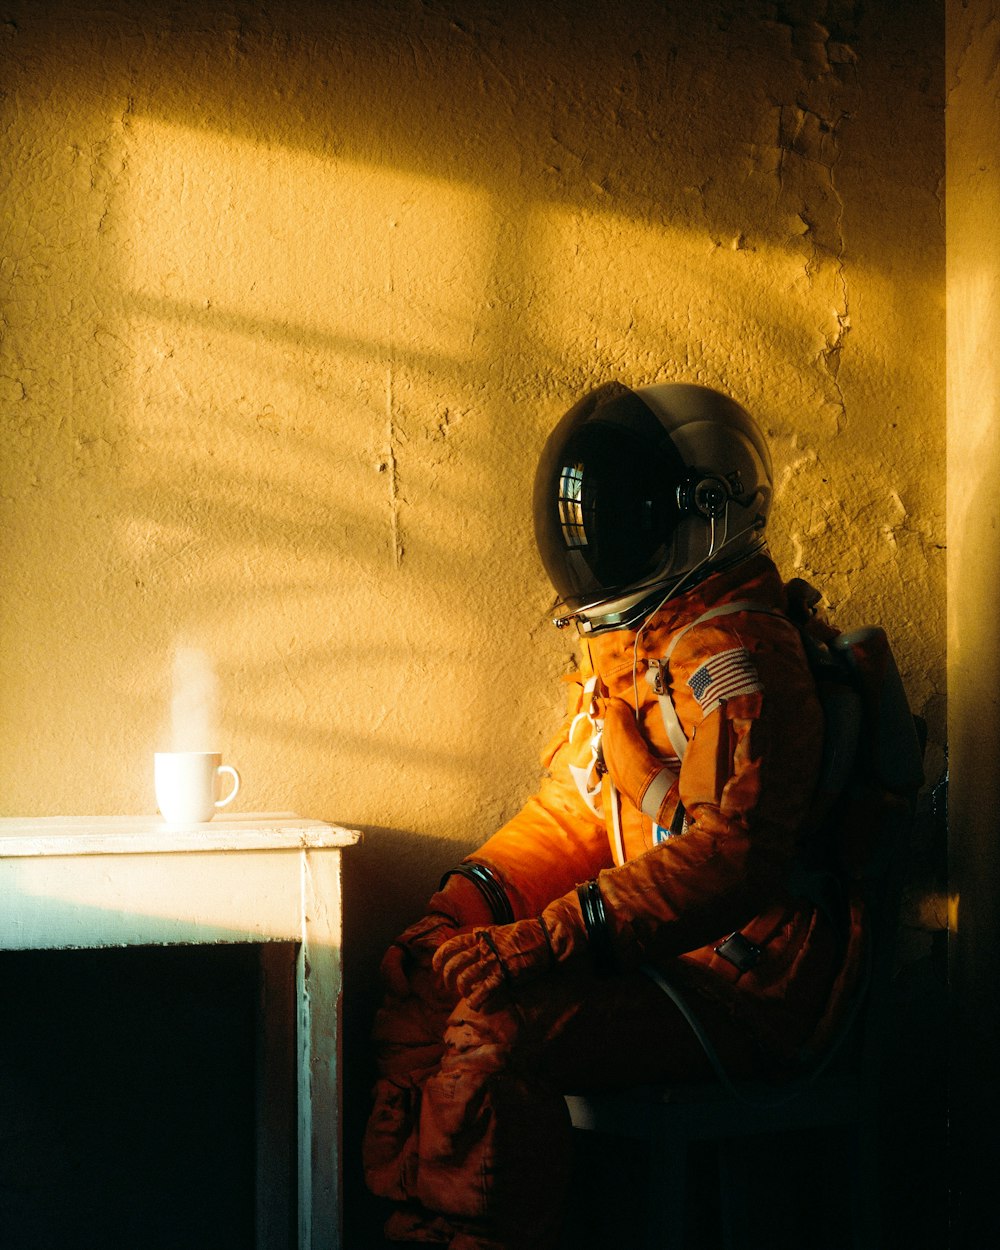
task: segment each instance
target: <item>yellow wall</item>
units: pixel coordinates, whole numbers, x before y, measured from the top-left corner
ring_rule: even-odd
[[[853,23],[851,6],[767,4],[356,2],[243,4],[7,1],[0,26],[3,198],[2,440],[3,626],[0,691],[5,747],[0,803],[4,815],[152,811],[151,752],[171,740],[171,706],[198,701],[174,674],[208,670],[217,695],[204,738],[243,771],[242,810],[295,810],[369,830],[350,870],[349,921],[361,970],[447,867],[514,811],[535,783],[537,753],[556,722],[573,643],[546,623],[552,597],[534,552],[528,499],[537,451],[556,418],[584,390],[601,381],[696,380],[726,389],[756,414],[772,441],[778,480],[773,547],[783,567],[823,586],[844,625],[883,620],[891,629],[914,702],[942,738],[944,663],[944,391],[941,38],[939,5],[928,0]]]
[[[1000,687],[997,574],[1000,557],[998,490],[1000,475],[1000,224],[1000,7],[995,0],[974,0],[948,9],[947,207],[948,525],[948,637],[950,802],[951,983],[953,992],[952,1113],[955,1244],[974,1244],[985,1227],[996,1233],[991,1186],[991,1158],[979,1149],[986,1133],[993,1131],[1000,1105],[995,1043],[999,1022],[996,952],[1000,943],[1000,851],[997,846],[1000,811],[1000,713],[997,692]]]

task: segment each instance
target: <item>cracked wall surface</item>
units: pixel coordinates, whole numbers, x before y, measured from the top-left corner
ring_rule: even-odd
[[[490,833],[533,789],[538,753],[558,717],[573,644],[547,624],[552,598],[534,551],[528,506],[535,459],[549,428],[582,391],[602,381],[696,380],[730,392],[756,415],[772,443],[778,481],[772,547],[782,567],[821,586],[844,626],[880,621],[890,629],[914,703],[932,724],[931,772],[940,764],[944,678],[942,73],[938,5],[869,6],[837,0],[545,5],[376,0],[323,4],[0,2],[0,136],[4,166],[0,396],[4,605],[0,700],[7,751],[0,802],[4,814],[152,811],[151,754],[167,735],[175,655],[187,647],[209,658],[219,684],[212,743],[243,771],[242,809],[291,809],[372,830],[355,861],[357,889],[378,888],[382,908],[357,914],[362,968],[452,861]]]

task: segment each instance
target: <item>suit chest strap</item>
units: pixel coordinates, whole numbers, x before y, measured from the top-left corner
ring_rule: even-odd
[[[684,636],[698,625],[717,618],[741,612],[751,612],[785,618],[784,614],[779,610],[761,602],[749,599],[742,599],[723,604],[707,610],[675,634],[663,656],[657,659],[650,659],[645,679],[656,694],[664,726],[672,747],[679,761],[684,761],[688,740],[680,721],[670,692],[669,673],[669,662],[678,644]]]

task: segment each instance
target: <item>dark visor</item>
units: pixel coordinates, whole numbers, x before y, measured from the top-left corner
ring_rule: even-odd
[[[534,519],[537,544],[544,566],[562,602],[572,609],[616,596],[654,577],[667,562],[679,516],[675,489],[684,476],[685,466],[661,422],[634,392],[615,382],[586,396],[568,412],[550,436],[542,452],[534,489]]]

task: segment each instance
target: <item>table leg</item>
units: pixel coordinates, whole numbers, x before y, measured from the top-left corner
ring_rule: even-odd
[[[304,851],[301,856],[304,929],[296,967],[296,990],[298,1002],[298,1119],[299,1250],[340,1250],[342,1239],[340,1131],[341,1107],[340,1068],[341,957],[342,928],[339,855]]]
[[[266,943],[258,946],[258,975],[256,1095],[256,1250],[293,1250],[297,1222],[294,1217],[295,1157],[293,1150],[297,1127],[296,965],[298,948],[296,943]]]

